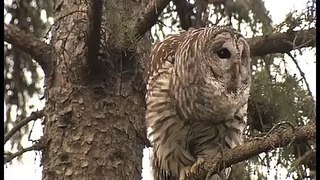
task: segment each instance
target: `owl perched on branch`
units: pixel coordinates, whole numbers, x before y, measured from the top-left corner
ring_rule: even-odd
[[[233,148],[242,143],[242,134],[246,125],[247,107],[251,81],[250,60],[250,52],[248,44],[242,35],[227,27],[212,27],[192,30],[169,36],[162,42],[156,44],[152,53],[149,66],[147,70],[148,76],[146,100],[147,106],[146,116],[147,126],[151,131],[149,136],[153,145],[153,175],[155,180],[172,180],[177,179],[181,180],[188,179],[189,175],[195,173],[204,161],[206,156],[217,154],[227,148]],[[211,176],[211,179],[226,179],[231,171],[230,167],[226,167],[222,172]]]

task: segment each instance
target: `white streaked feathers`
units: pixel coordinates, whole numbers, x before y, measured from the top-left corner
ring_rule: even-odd
[[[160,180],[178,180],[181,169],[186,166],[192,166],[198,158],[217,153],[225,148],[233,148],[242,143],[242,134],[246,125],[246,114],[251,80],[250,75],[250,57],[240,55],[244,54],[250,54],[248,45],[240,34],[231,29],[224,27],[213,27],[193,30],[174,35],[168,36],[163,42],[156,44],[150,58],[150,63],[147,71],[148,75],[146,101],[147,107],[146,120],[154,150],[153,159],[154,178]],[[217,52],[225,47],[230,53],[230,58],[221,60]],[[220,179],[230,174],[230,168],[226,168],[222,173],[212,176],[213,179]],[[233,70],[235,65],[239,65],[239,72],[236,77]],[[217,47],[217,42],[221,42],[221,47]]]

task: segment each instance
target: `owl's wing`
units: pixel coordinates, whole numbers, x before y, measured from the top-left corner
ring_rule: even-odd
[[[172,35],[171,35],[166,38],[161,42],[156,44],[150,55],[150,61],[147,66],[147,91],[149,91],[152,87],[154,82],[162,73],[164,71],[163,68],[165,64],[169,64],[173,65],[175,60],[175,55],[177,48],[181,42],[184,37],[186,32],[181,32],[183,33]]]
[[[170,71],[172,71],[175,60],[175,54],[177,49],[185,35],[185,32],[180,34],[174,35],[169,36],[163,41],[155,45],[155,46],[150,56],[150,61],[147,67],[147,93],[146,95],[147,105],[150,109],[146,113],[150,113],[157,110],[160,106],[155,106],[155,108],[150,108],[155,104],[164,101],[163,98],[169,98],[167,97],[158,97],[161,95],[166,95],[160,92],[170,87],[169,81],[170,82],[171,75]],[[176,177],[172,176],[170,171],[163,170],[160,166],[160,160],[157,156],[157,153],[153,153],[152,164],[153,171],[153,175],[155,180],[176,180]],[[157,118],[147,118],[147,126],[152,128]],[[156,144],[154,144],[154,152],[156,152]],[[153,135],[153,131],[149,135]]]

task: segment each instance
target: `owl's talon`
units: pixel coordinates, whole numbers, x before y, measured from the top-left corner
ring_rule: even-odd
[[[198,158],[196,162],[192,165],[190,171],[193,175],[197,174],[200,166],[204,163],[205,159],[203,158]]]
[[[180,171],[180,176],[179,180],[186,180],[189,175],[190,177],[190,174],[191,166],[187,166],[183,167]]]
[[[198,173],[199,167],[203,164],[205,159],[203,158],[198,158],[196,162],[191,166],[186,166],[182,168],[180,172],[180,176],[179,180],[186,180],[187,178],[188,177],[192,175],[196,175]]]

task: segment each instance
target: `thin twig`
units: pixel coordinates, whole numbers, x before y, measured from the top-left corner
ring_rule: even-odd
[[[309,85],[306,79],[305,74],[300,67],[297,61],[289,51],[287,54],[292,60],[295,64],[298,70],[306,85],[309,95],[310,96],[312,97],[312,93]]]
[[[4,144],[19,130],[24,126],[30,122],[30,121],[35,120],[36,120],[44,115],[43,110],[39,111],[32,112],[30,116],[18,122],[17,125],[16,125],[5,135],[4,140]]]
[[[295,64],[301,76],[305,83],[307,88],[308,94],[310,96],[312,103],[312,114],[314,120],[316,116],[315,113],[315,103],[313,99],[312,92],[310,88],[309,84],[306,79],[305,74],[300,67],[297,61],[289,51],[287,54],[292,60]]]
[[[293,161],[293,163],[291,165],[290,169],[288,171],[288,177],[295,169],[295,167],[296,169],[299,165],[309,161],[310,158],[315,158],[316,156],[316,151],[312,149],[306,152],[305,153],[305,154]]]
[[[30,151],[37,150],[41,150],[42,148],[40,141],[36,143],[29,147],[21,149],[21,150],[15,153],[4,153],[4,164],[5,164],[11,161],[15,158],[22,155],[24,153]]]
[[[291,122],[287,121],[282,121],[276,124],[267,132],[266,136],[267,136],[275,132],[277,131],[275,130],[279,130],[279,126],[280,127],[283,125],[288,125],[291,129],[293,132],[295,129],[295,128],[293,124]]]
[[[34,120],[30,131],[28,135],[28,141],[34,142],[35,141],[31,139],[31,137],[36,120],[35,122]]]
[[[46,33],[44,37],[45,38],[47,39],[47,37],[49,34],[49,33],[53,27],[54,26],[61,20],[73,14],[78,12],[85,13],[86,13],[86,11],[80,10],[74,10],[70,12],[68,12],[57,18],[54,22],[50,27]]]

